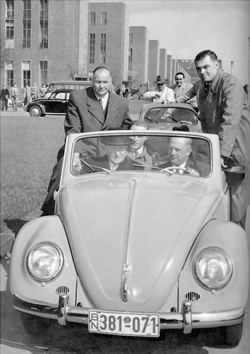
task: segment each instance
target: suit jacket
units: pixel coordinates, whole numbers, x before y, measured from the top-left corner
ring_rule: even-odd
[[[71,92],[69,99],[68,109],[66,114],[64,126],[66,135],[73,133],[77,133],[86,132],[107,130],[111,128],[118,128],[122,127],[126,129],[129,128],[132,122],[129,116],[129,106],[127,100],[111,92],[110,95],[105,116],[101,106],[95,95],[92,87],[89,87],[84,90],[78,90]]]
[[[186,163],[185,168],[189,168],[193,169],[199,173],[201,177],[205,177],[208,176],[209,172],[209,164],[205,163],[201,161],[197,161],[190,158],[189,158]],[[162,168],[165,168],[173,166],[170,160],[167,162],[157,167],[164,169]]]

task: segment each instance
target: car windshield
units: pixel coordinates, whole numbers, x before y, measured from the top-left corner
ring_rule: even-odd
[[[123,171],[131,171],[159,173],[163,173],[189,175],[196,177],[205,177],[209,176],[211,168],[210,143],[206,138],[196,137],[190,137],[183,134],[163,135],[158,135],[147,132],[142,133],[137,131],[135,136],[135,133],[118,135],[104,135],[97,137],[86,137],[78,138],[75,142],[73,148],[72,160],[70,165],[72,174],[77,176],[92,173],[107,173]]]
[[[196,114],[193,110],[187,108],[175,107],[177,108],[171,107],[151,107],[146,113],[144,117],[145,121],[149,123],[168,123],[187,122],[185,123],[196,125],[198,122],[198,118]]]

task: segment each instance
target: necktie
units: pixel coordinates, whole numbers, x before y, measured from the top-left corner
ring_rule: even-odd
[[[104,111],[103,104],[102,103],[102,99],[99,99],[99,102],[101,106],[103,111]]]
[[[211,82],[204,82],[204,90],[207,94],[209,91],[209,90]]]

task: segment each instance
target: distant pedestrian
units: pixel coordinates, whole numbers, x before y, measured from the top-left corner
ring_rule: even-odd
[[[39,89],[35,82],[34,82],[32,87],[31,88],[31,96],[32,100],[39,98]]]
[[[9,90],[8,90],[6,85],[3,85],[3,89],[1,91],[2,108],[2,111],[6,110],[7,112],[8,108],[8,100],[10,96]]]
[[[17,111],[18,102],[19,90],[16,83],[14,83],[10,90],[10,94],[12,102],[13,111]]]
[[[31,102],[32,101],[31,96],[31,89],[29,85],[27,84],[29,83],[27,83],[24,89],[24,106],[25,106]]]
[[[42,99],[45,95],[47,91],[47,87],[44,83],[40,89],[40,96]]]

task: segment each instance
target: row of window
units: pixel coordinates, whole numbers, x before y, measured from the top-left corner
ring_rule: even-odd
[[[21,83],[22,81],[22,87],[20,88],[24,88],[27,84],[31,87],[31,62],[29,61],[22,61],[21,66],[21,70],[22,78]],[[5,80],[6,84],[8,87],[12,87],[15,81],[14,78],[14,71],[13,66],[14,68],[14,62],[12,61],[7,61],[9,62],[5,62]],[[41,84],[47,84],[48,76],[48,61],[40,61],[39,64],[40,76],[41,80]]]
[[[90,12],[89,20],[89,24],[92,25],[96,25],[96,12]],[[107,23],[107,12],[101,12],[100,24],[102,25],[106,25]]]
[[[89,62],[90,64],[94,64],[95,63],[95,59],[96,41],[96,34],[94,33],[90,33],[89,40]],[[101,33],[100,44],[100,56],[99,63],[101,64],[105,64],[106,62],[106,49],[107,37],[106,33]]]
[[[23,24],[23,48],[31,48],[31,0],[22,0]],[[48,48],[48,0],[40,0],[40,48]],[[13,43],[9,42],[14,40],[14,0],[6,0],[6,5],[5,28],[5,37],[8,41],[8,47],[13,47]]]

